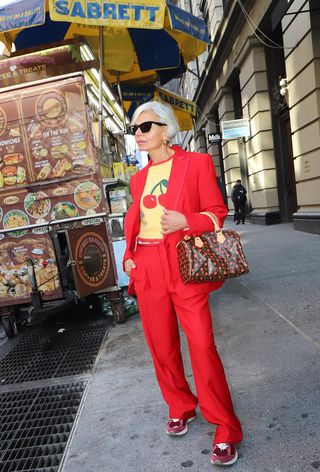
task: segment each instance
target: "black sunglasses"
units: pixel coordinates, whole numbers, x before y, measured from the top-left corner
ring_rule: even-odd
[[[140,129],[142,133],[147,133],[151,130],[152,124],[154,124],[160,126],[166,126],[166,124],[158,122],[152,121],[147,121],[137,125],[133,125],[130,127],[129,128],[130,133],[133,135],[135,135],[138,129]]]

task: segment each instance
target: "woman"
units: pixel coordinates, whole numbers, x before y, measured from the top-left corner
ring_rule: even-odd
[[[124,257],[124,270],[130,278],[129,293],[136,293],[145,336],[151,352],[159,385],[169,409],[169,420],[166,427],[167,435],[182,436],[188,432],[188,423],[194,419],[198,401],[203,415],[209,422],[217,425],[210,462],[217,465],[232,465],[238,457],[236,446],[242,439],[241,425],[235,415],[223,367],[214,343],[210,310],[208,301],[210,292],[222,286],[221,282],[197,284],[183,284],[179,272],[176,244],[187,234],[200,234],[213,229],[213,224],[209,217],[199,213],[205,211],[214,213],[222,224],[227,212],[216,180],[216,176],[211,157],[205,154],[187,152],[176,146],[168,145],[180,128],[170,106],[157,102],[149,102],[140,106],[133,115],[131,130],[141,151],[148,151],[150,158],[149,164],[131,178],[130,185],[133,201],[125,219],[126,251]],[[185,377],[180,348],[180,342],[177,318],[186,333],[197,392],[197,396],[192,393]]]

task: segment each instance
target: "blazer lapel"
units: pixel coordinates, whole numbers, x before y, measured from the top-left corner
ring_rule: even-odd
[[[178,208],[179,201],[182,190],[187,172],[189,165],[189,158],[187,154],[184,150],[177,146],[173,146],[176,152],[174,156],[169,181],[167,192],[166,201],[167,202],[166,207],[167,209],[176,211]]]

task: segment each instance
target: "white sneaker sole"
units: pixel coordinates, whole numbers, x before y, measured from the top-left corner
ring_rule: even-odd
[[[195,416],[193,417],[188,419],[187,422],[185,429],[178,433],[170,432],[166,431],[167,434],[171,436],[181,436],[185,435],[188,431],[188,423],[189,423],[195,419],[197,417]]]
[[[215,465],[216,466],[230,466],[237,462],[238,458],[238,452],[236,449],[236,453],[234,458],[228,462],[224,463],[220,462],[213,461],[211,458],[211,464]]]

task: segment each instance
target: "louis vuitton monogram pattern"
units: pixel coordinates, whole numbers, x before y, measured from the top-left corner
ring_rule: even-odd
[[[187,236],[177,244],[180,274],[184,283],[199,283],[219,281],[239,276],[249,272],[248,264],[242,248],[239,235],[236,231],[226,230],[222,232],[226,240],[223,243],[219,243],[215,232],[206,232],[199,237]],[[199,245],[199,239],[201,240]]]

